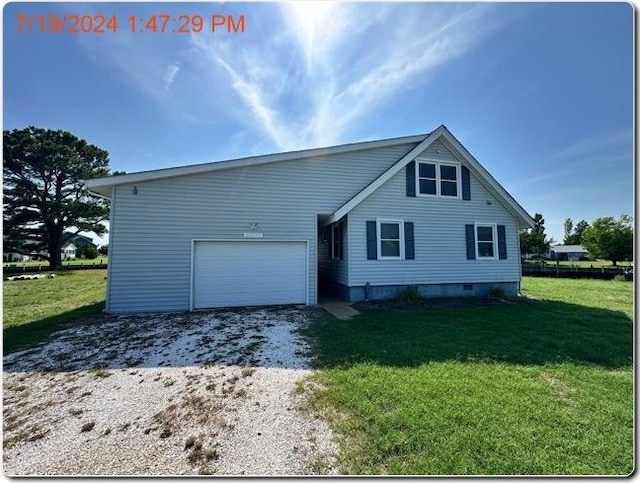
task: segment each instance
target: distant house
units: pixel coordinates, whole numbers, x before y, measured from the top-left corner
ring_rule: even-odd
[[[559,244],[550,247],[549,254],[549,258],[554,259],[560,260],[577,261],[583,258],[588,256],[588,251],[580,245],[563,245]]]
[[[61,259],[63,260],[74,259],[76,258],[76,254],[77,248],[72,242],[67,242],[62,246],[61,251]]]
[[[29,260],[31,257],[28,255],[12,252],[8,252],[10,253],[3,253],[3,262],[21,262]]]
[[[62,237],[61,256],[61,260],[75,259],[77,256],[78,249],[82,247],[90,246],[97,248],[96,244],[93,243],[92,239],[86,236],[77,234],[70,232],[64,232]],[[48,250],[41,250],[31,255],[34,257],[42,256],[46,257],[50,256]]]

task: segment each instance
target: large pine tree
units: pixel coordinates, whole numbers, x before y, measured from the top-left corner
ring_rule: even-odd
[[[3,132],[3,152],[4,164],[3,171],[4,193],[3,226],[3,250],[25,253],[42,250],[48,251],[50,266],[54,270],[61,266],[61,251],[63,231],[73,227],[78,231],[102,234],[107,230],[102,222],[108,219],[108,208],[107,201],[90,194],[82,184],[85,179],[109,175],[109,160],[107,152],[65,131],[29,127],[24,129]]]

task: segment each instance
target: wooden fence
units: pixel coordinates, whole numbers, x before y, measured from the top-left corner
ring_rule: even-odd
[[[633,280],[633,267],[603,267],[599,268],[568,266],[560,266],[549,264],[523,264],[522,269],[523,275],[530,276],[570,278],[587,278],[611,280],[618,275],[622,275],[628,280]]]
[[[29,273],[46,272],[51,270],[48,264],[38,265],[33,265],[16,263],[3,266],[3,275],[12,275],[24,273]],[[65,265],[63,264],[60,270],[80,270],[103,269],[107,268],[107,263],[86,261],[88,262],[69,264]]]

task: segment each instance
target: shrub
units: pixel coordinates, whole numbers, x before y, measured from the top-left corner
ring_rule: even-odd
[[[99,254],[97,249],[95,247],[91,246],[87,246],[84,251],[84,254],[85,258],[90,259],[92,260],[97,258]]]
[[[500,286],[492,286],[488,292],[486,297],[503,300],[507,298],[507,295],[504,289]]]
[[[418,293],[417,287],[410,286],[398,293],[398,298],[401,302],[406,303],[410,305],[416,305],[422,302],[423,300],[422,296]]]

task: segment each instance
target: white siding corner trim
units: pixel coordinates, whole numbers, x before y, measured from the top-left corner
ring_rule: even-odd
[[[191,247],[190,310],[206,308],[260,305],[301,304],[309,304],[309,242],[305,240],[280,240],[256,239],[194,240]]]

